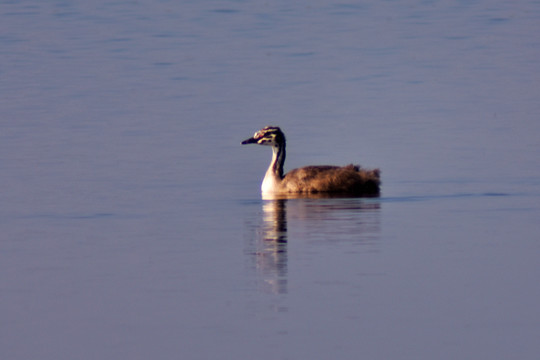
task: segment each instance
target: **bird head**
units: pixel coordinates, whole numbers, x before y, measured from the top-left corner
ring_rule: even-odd
[[[253,137],[252,137],[241,142],[242,145],[249,144],[255,144],[271,146],[282,146],[285,142],[285,137],[283,133],[279,127],[273,126],[267,126],[262,129],[256,132]]]

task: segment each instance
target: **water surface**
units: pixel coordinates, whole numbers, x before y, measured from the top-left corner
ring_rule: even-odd
[[[539,219],[540,211],[539,39],[540,7],[535,1],[500,1],[337,4],[322,0],[308,4],[229,1],[185,2],[0,2],[0,229],[0,358],[5,359],[210,359],[214,358],[299,359],[480,359],[536,359],[540,350]],[[258,189],[270,157],[268,148],[241,147],[239,142],[266,125],[281,125],[288,139],[287,169],[310,164],[347,164],[352,162],[382,169],[383,189],[380,198],[343,198],[262,200]]]

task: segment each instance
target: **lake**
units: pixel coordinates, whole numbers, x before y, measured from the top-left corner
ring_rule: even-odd
[[[360,3],[319,0],[310,2],[218,1],[0,1],[0,316],[0,358],[5,359],[460,359],[536,359],[540,353],[540,165],[540,4],[536,1],[432,1]],[[270,149],[239,144],[265,125],[279,125],[287,135],[287,170],[306,165],[357,163],[383,172],[380,198],[306,198],[262,200],[259,187],[271,157]]]

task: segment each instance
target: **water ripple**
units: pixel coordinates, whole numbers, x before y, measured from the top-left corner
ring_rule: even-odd
[[[384,197],[380,198],[380,202],[413,202],[434,200],[443,199],[453,199],[470,198],[493,197],[498,197],[517,196],[518,194],[505,193],[501,192],[488,192],[484,193],[463,193],[440,195],[418,195],[406,196],[388,197]]]

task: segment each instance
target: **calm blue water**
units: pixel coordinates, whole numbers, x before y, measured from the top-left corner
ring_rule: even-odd
[[[205,1],[37,2],[0,1],[0,357],[4,359],[361,359],[537,359],[540,349],[540,222],[540,87],[540,3],[533,1],[435,1],[363,3]],[[345,164],[353,162],[383,170],[382,197],[373,199],[321,199],[261,200],[259,186],[271,156],[268,149],[240,146],[240,142],[265,125],[280,125],[288,137],[287,169],[310,164]]]

